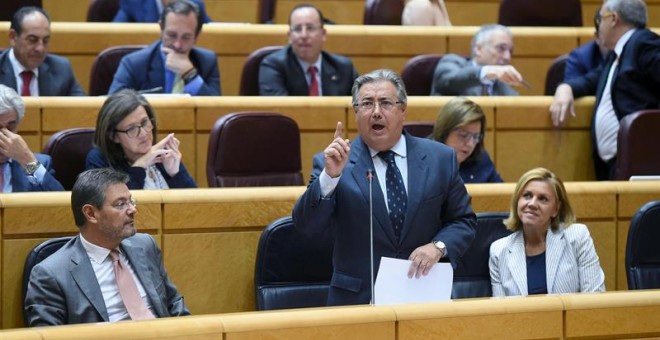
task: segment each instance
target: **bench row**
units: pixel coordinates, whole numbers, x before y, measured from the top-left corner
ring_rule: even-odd
[[[576,108],[577,117],[569,120],[567,126],[560,130],[553,127],[548,111],[551,97],[473,97],[482,106],[487,116],[485,145],[505,181],[516,181],[525,171],[538,166],[548,167],[566,181],[595,180],[591,158],[590,124],[594,102],[593,96],[577,101]],[[207,185],[205,169],[210,131],[215,121],[227,113],[245,111],[275,111],[291,117],[298,123],[301,135],[301,149],[304,180],[309,178],[312,156],[326,147],[331,140],[338,120],[344,122],[350,138],[354,138],[357,131],[350,97],[271,97],[267,98],[229,97],[216,97],[212,98],[192,97],[179,98],[151,97],[150,101],[158,114],[160,138],[173,131],[180,140],[184,163],[201,187]],[[95,127],[97,114],[105,98],[93,98],[40,97],[42,98],[25,98],[27,113],[19,129],[33,151],[41,150],[51,135],[60,130],[77,127]],[[410,97],[406,121],[435,121],[438,112],[451,97]]]
[[[133,195],[139,202],[137,218],[138,231],[151,233],[162,248],[165,266],[171,278],[185,298],[193,315],[250,311],[255,310],[254,267],[258,240],[264,228],[278,218],[289,215],[297,198],[304,191],[305,187],[279,187],[275,188],[240,188],[151,191],[134,191]],[[0,276],[2,305],[0,311],[3,328],[22,327],[21,283],[24,259],[32,247],[48,238],[76,234],[77,230],[73,222],[69,205],[70,193],[54,193],[0,194],[0,247],[2,251]],[[660,182],[575,182],[565,184],[579,222],[588,225],[606,277],[605,283],[608,290],[623,290],[627,287],[624,262],[627,231],[632,216],[645,202],[660,199]],[[508,211],[514,183],[467,185],[475,212]]]

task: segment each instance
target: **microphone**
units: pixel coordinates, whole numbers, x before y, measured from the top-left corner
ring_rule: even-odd
[[[162,93],[163,89],[164,88],[160,86],[154,88],[137,91],[137,93],[142,94],[147,94]]]
[[[368,169],[366,173],[367,179],[369,183],[369,221],[370,229],[370,265],[371,281],[370,279],[371,287],[371,300],[370,304],[375,306],[374,269],[374,251],[373,228],[373,183],[374,173],[372,169]]]

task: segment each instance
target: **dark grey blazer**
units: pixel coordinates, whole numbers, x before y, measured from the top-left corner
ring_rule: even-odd
[[[458,95],[467,96],[481,96],[482,87],[480,82],[479,75],[481,68],[480,66],[475,66],[470,60],[455,54],[447,54],[438,63],[434,72],[431,95],[442,96],[454,96]],[[495,81],[492,91],[492,96],[512,96],[519,94],[508,85],[500,81]]]
[[[259,72],[259,80],[260,96],[308,96],[309,90],[304,70],[300,66],[290,45],[269,55],[262,60]],[[351,95],[351,90],[354,81],[358,76],[357,72],[349,58],[323,51],[321,71],[322,91],[322,96],[346,96]]]
[[[81,241],[80,236],[76,236],[59,250],[34,267],[31,273],[24,306],[28,317],[28,327],[83,323],[108,322],[109,318],[103,297],[91,263]],[[128,258],[147,294],[154,313],[157,318],[175,316],[190,315],[189,311],[185,305],[183,298],[169,279],[162,262],[161,253],[152,237],[147,234],[139,233],[122,241],[120,247]]]
[[[70,63],[66,58],[52,54],[48,54],[44,62],[38,68],[39,75],[38,80],[39,92],[39,96],[85,96],[86,94],[76,80]],[[16,81],[13,68],[9,59],[9,51],[12,49],[8,49],[0,53],[0,83],[5,85],[14,89],[20,94]]]

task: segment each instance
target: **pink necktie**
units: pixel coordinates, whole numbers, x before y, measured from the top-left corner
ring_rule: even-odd
[[[317,76],[317,68],[314,66],[310,66],[308,69],[311,78],[309,88],[309,96],[319,96],[319,88],[317,79],[316,74]]]
[[[132,320],[137,320],[154,319],[154,315],[148,309],[141,298],[136,284],[131,273],[121,262],[119,256],[119,252],[114,248],[110,253],[113,264],[114,271],[119,291],[125,306]]]
[[[24,71],[20,73],[23,82],[21,92],[21,96],[31,96],[30,89],[30,83],[32,79],[33,75],[33,71]]]

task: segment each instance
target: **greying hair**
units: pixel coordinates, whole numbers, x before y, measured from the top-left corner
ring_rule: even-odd
[[[603,7],[612,12],[618,13],[622,21],[639,29],[645,28],[647,23],[648,17],[646,3],[642,0],[606,0]]]
[[[513,35],[511,31],[508,27],[498,24],[488,24],[480,27],[480,28],[475,34],[472,40],[471,45],[471,56],[474,57],[475,55],[475,49],[477,45],[482,46],[484,42],[488,40],[493,32],[497,31],[501,31],[505,33],[510,37],[513,38]]]
[[[359,77],[355,80],[351,90],[352,94],[352,103],[354,107],[358,104],[358,99],[359,91],[363,85],[376,82],[385,81],[391,82],[395,87],[397,91],[397,101],[406,104],[407,102],[407,94],[404,83],[399,74],[389,69],[379,69],[363,75]]]
[[[17,123],[20,123],[24,116],[25,112],[25,107],[24,103],[22,99],[15,90],[7,86],[0,84],[0,115],[6,114],[12,109],[16,112],[17,116]]]
[[[126,183],[130,180],[128,174],[109,168],[98,168],[85,171],[79,174],[73,186],[71,194],[71,206],[75,222],[79,228],[84,226],[87,220],[83,211],[83,206],[89,204],[100,210],[106,198],[105,190],[112,185]]]

